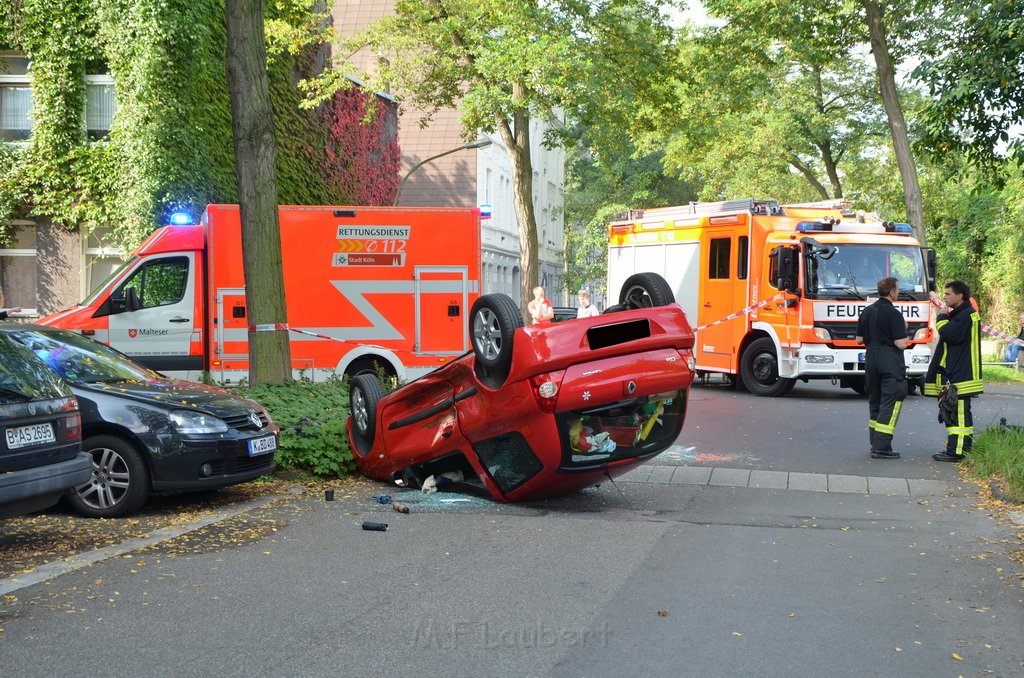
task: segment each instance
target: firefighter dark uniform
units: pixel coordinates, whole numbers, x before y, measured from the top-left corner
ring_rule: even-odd
[[[955,416],[946,421],[947,437],[945,456],[960,459],[972,447],[974,430],[971,408],[971,398],[983,393],[980,327],[980,317],[968,299],[964,299],[962,303],[947,314],[939,314],[935,323],[940,338],[927,373],[924,394],[939,397],[945,385],[951,384],[956,387],[956,401]]]
[[[872,456],[878,458],[898,458],[899,454],[892,451],[892,438],[908,388],[906,380],[906,366],[903,350],[896,346],[895,339],[907,339],[907,324],[902,314],[889,299],[883,297],[863,310],[858,322],[857,336],[862,337],[866,346],[865,369],[865,383],[869,405],[869,434]]]

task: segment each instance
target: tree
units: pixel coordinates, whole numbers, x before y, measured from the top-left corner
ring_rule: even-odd
[[[905,205],[908,219],[918,240],[923,246],[926,242],[922,197],[915,160],[911,149],[905,120],[895,80],[895,72],[890,52],[883,6],[873,0],[860,0],[865,12],[870,38],[871,49],[877,69],[881,96],[888,120],[897,162],[903,182]]]
[[[227,34],[227,74],[230,92],[238,190],[241,213],[243,261],[249,317],[250,380],[252,384],[271,383],[283,384],[291,378],[290,348],[287,329],[279,329],[286,321],[286,315],[277,196],[275,133],[268,86],[263,5],[263,0],[226,0]]]
[[[945,5],[944,25],[949,28],[925,44],[925,55],[914,74],[926,85],[931,97],[922,114],[923,145],[938,157],[963,154],[969,163],[993,176],[1001,175],[1006,168],[1005,155],[1016,155],[1017,161],[1024,161],[1024,134],[1010,138],[1011,128],[1024,124],[1024,14],[1019,0],[972,0]]]
[[[671,31],[654,0],[597,0],[585,3],[568,0],[398,0],[393,16],[385,17],[345,43],[352,51],[365,47],[383,56],[377,72],[363,75],[369,87],[396,92],[403,102],[425,113],[424,123],[441,108],[459,107],[465,139],[474,138],[480,131],[499,134],[508,152],[513,170],[514,206],[520,234],[521,258],[521,296],[524,309],[538,280],[538,237],[533,202],[530,119],[543,119],[560,128],[559,111],[568,119],[589,121],[603,131],[602,140],[608,144],[621,143],[628,130],[667,109],[668,89],[662,85],[670,62]],[[341,81],[338,73],[325,83],[329,91]],[[561,143],[553,134],[545,143]]]
[[[738,29],[754,34],[770,34],[778,42],[803,55],[802,62],[810,64],[834,63],[837,57],[852,62],[858,45],[869,42],[875,64],[880,97],[885,110],[893,146],[903,183],[904,203],[908,218],[921,242],[925,239],[923,209],[916,167],[896,84],[894,68],[918,34],[926,36],[930,28],[927,18],[936,3],[932,0],[893,0],[884,6],[874,0],[745,0],[707,0],[706,4],[712,13],[726,19]]]
[[[884,114],[873,97],[871,80],[862,65],[831,48],[817,49],[808,41],[780,42],[775,31],[753,30],[740,20],[723,26],[710,26],[681,44],[676,75],[680,92],[676,115],[662,119],[660,133],[647,141],[646,148],[666,147],[666,166],[688,180],[702,182],[701,198],[712,200],[744,196],[775,197],[788,202],[845,197],[841,164],[860,162],[879,145],[884,126]]]

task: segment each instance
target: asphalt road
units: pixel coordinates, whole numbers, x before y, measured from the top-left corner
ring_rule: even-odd
[[[9,594],[0,608],[0,661],[4,675],[217,676],[740,676],[1015,676],[1024,673],[1024,565],[1011,557],[1022,548],[1017,526],[994,518],[952,468],[929,459],[943,437],[930,400],[910,400],[896,434],[901,461],[871,461],[866,454],[866,402],[850,393],[816,385],[798,387],[788,399],[769,401],[715,386],[696,388],[680,444],[656,460],[657,466],[705,466],[950,481],[950,495],[912,496],[623,481],[540,504],[509,507],[451,495],[403,494],[413,512],[401,516],[373,502],[374,488],[363,488],[327,503],[321,496],[288,497],[197,533],[101,562]],[[1021,419],[1023,391],[987,395],[977,403],[978,426],[1000,416]],[[389,532],[363,532],[362,520],[389,522]]]

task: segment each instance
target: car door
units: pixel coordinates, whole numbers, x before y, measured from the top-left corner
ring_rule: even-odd
[[[197,325],[195,302],[195,253],[187,252],[151,258],[147,260],[126,278],[111,295],[111,300],[122,300],[119,307],[112,309],[109,318],[109,344],[150,368],[163,372],[182,372],[189,369],[190,338]]]

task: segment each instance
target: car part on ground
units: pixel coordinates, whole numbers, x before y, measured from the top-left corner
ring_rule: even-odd
[[[81,450],[82,427],[78,404],[71,391],[49,368],[13,339],[0,333],[0,519],[21,515],[48,508],[57,502],[63,494],[89,477],[90,459]]]
[[[115,350],[74,333],[47,327],[21,324],[2,327],[0,333],[28,347],[70,386],[81,407],[83,448],[91,462],[91,474],[78,481],[69,499],[73,507],[84,515],[94,517],[117,517],[131,514],[143,506],[150,494],[212,489],[250,480],[273,471],[279,429],[260,405],[223,388],[161,377]]]
[[[506,295],[484,295],[476,302],[469,320],[474,349],[452,362],[386,395],[375,375],[362,375],[352,382],[348,431],[359,469],[367,476],[409,487],[421,487],[433,476],[439,489],[465,492],[504,501],[521,501],[563,494],[627,471],[672,445],[682,429],[692,375],[688,362],[695,337],[665,281],[655,274],[636,274],[622,287],[620,310],[570,323],[547,323],[524,327],[514,302]]]

